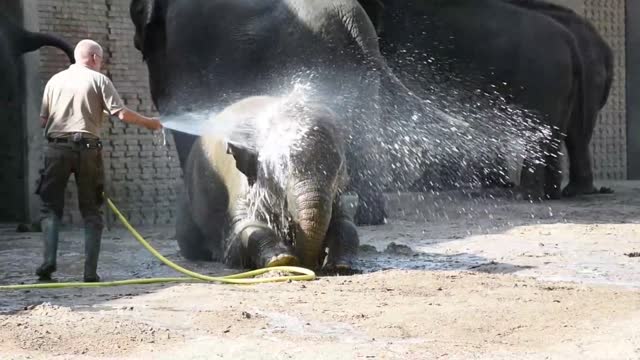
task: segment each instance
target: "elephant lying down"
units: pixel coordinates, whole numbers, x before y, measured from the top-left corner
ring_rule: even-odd
[[[324,107],[295,99],[261,96],[247,98],[229,106],[216,117],[215,122],[237,125],[237,133],[250,134],[248,141],[234,142],[234,136],[204,135],[196,141],[187,158],[184,176],[186,192],[178,212],[176,235],[182,255],[191,260],[223,260],[228,266],[250,268],[298,264],[311,269],[319,269],[324,265],[324,270],[343,272],[350,270],[360,241],[355,226],[340,204],[340,194],[347,182],[344,145],[333,113]]]

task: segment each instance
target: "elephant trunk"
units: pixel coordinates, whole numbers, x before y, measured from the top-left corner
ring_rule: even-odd
[[[71,63],[75,63],[74,56],[74,49],[67,41],[58,36],[51,34],[40,33],[36,32],[24,31],[21,39],[17,43],[16,50],[18,55],[34,51],[44,46],[50,46],[58,48],[65,52]]]
[[[332,215],[333,195],[329,189],[319,186],[318,181],[308,180],[298,182],[293,189],[293,196],[294,208],[292,212],[296,226],[296,233],[295,242],[296,254],[302,265],[308,268],[313,269],[319,268],[324,260],[325,250],[325,239]]]

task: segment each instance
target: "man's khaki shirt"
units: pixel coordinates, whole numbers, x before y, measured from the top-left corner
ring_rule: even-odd
[[[48,120],[45,127],[45,136],[53,138],[69,136],[71,133],[80,132],[91,138],[100,138],[102,124],[105,112],[113,116],[125,107],[122,100],[110,79],[101,73],[78,64],[73,64],[68,68],[56,74],[50,79],[45,87],[40,116]]]

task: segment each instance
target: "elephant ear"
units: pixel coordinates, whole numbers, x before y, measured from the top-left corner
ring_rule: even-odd
[[[130,16],[135,27],[134,44],[137,49],[142,52],[145,60],[153,48],[152,47],[155,42],[152,37],[155,32],[163,31],[164,20],[163,17],[162,4],[161,0],[132,0],[130,4]]]
[[[252,185],[257,181],[258,159],[258,154],[254,151],[247,148],[231,142],[227,142],[227,153],[232,155],[236,161],[236,165],[237,169],[243,173],[248,179],[250,185]]]
[[[383,29],[384,5],[383,0],[359,0],[360,5],[364,9],[373,25],[378,35],[382,35]]]

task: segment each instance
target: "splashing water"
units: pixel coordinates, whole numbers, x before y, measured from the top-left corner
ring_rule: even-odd
[[[348,126],[348,138],[373,138],[374,148],[367,148],[374,163],[362,170],[368,178],[383,184],[386,191],[396,192],[416,189],[436,193],[443,188],[466,189],[478,187],[486,175],[495,172],[500,177],[509,178],[520,170],[520,165],[525,158],[531,159],[534,165],[545,165],[546,147],[531,147],[531,144],[542,144],[550,138],[551,128],[540,123],[535,115],[508,105],[505,100],[490,94],[434,87],[433,95],[420,99],[410,93],[382,92],[375,106],[385,120],[380,123],[373,120],[375,114],[361,113]],[[304,130],[294,126],[272,126],[270,119],[289,102],[303,103],[331,98],[332,94],[324,94],[316,90],[313,82],[297,80],[291,84],[291,90],[270,106],[251,112],[245,118],[228,121],[223,108],[169,116],[161,119],[165,128],[200,136],[214,134],[239,146],[258,153],[262,171],[275,179],[285,189],[289,168],[288,154],[304,134]],[[252,204],[271,204],[284,213],[284,204],[274,197],[273,189],[255,189]],[[256,205],[251,209],[255,213],[267,213],[271,210]],[[269,135],[257,140],[256,134],[261,132]],[[511,160],[497,165],[496,158]],[[356,106],[351,110],[356,113],[365,111]]]
[[[164,128],[173,130],[197,136],[215,135],[237,145],[252,151],[256,151],[258,146],[255,134],[261,131],[266,131],[265,127],[270,126],[270,118],[288,102],[294,100],[304,102],[308,97],[307,92],[311,92],[311,84],[295,82],[291,91],[283,96],[279,97],[270,105],[254,111],[232,112],[225,112],[225,109],[215,109],[192,112],[186,112],[160,118]],[[281,131],[276,135],[283,136],[277,141],[272,142],[266,141],[261,141],[261,151],[268,153],[281,151],[292,143],[292,136],[295,132],[293,128],[288,131]]]

